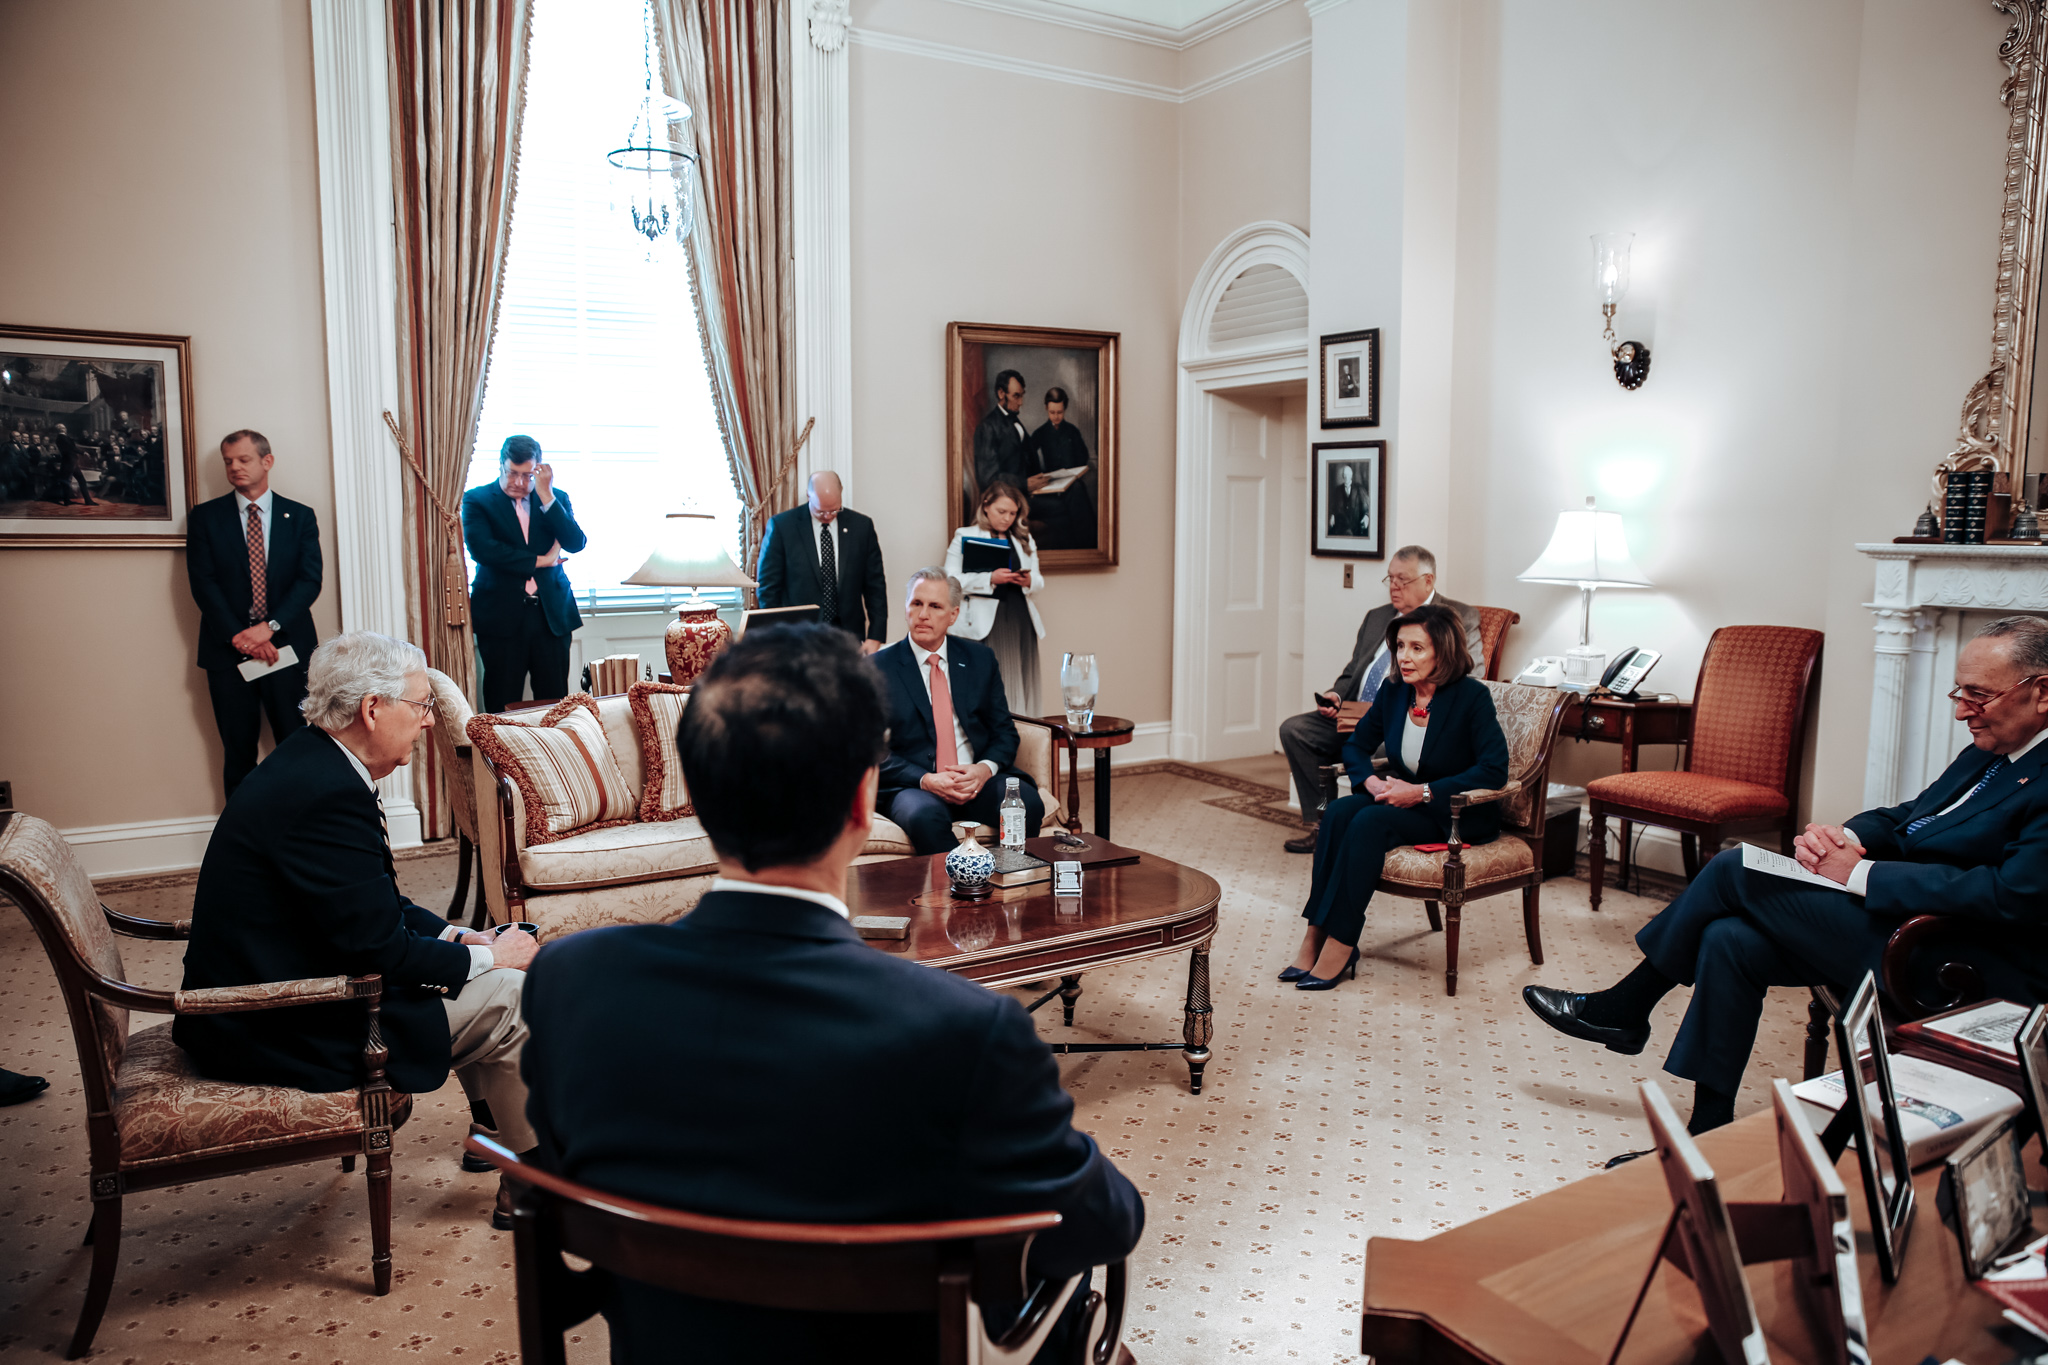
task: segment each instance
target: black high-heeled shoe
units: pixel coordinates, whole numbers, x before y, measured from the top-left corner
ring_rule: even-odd
[[[1289,983],[1297,981],[1310,975],[1309,969],[1290,966],[1281,971],[1278,976],[1278,980],[1283,983]]]
[[[1295,989],[1300,990],[1319,991],[1331,989],[1348,974],[1351,979],[1355,980],[1357,962],[1361,951],[1355,948],[1343,968],[1331,978],[1325,979],[1306,974],[1295,981]]]

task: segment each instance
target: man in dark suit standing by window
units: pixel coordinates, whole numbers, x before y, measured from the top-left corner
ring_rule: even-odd
[[[820,471],[810,477],[808,502],[773,516],[763,537],[757,569],[758,603],[763,608],[817,605],[820,624],[835,625],[862,641],[862,652],[872,654],[885,643],[887,626],[886,579],[873,520],[843,506],[843,486],[836,472]]]
[[[543,1163],[559,1174],[622,1196],[714,1216],[787,1222],[896,1223],[1057,1210],[1062,1222],[1033,1240],[1026,1269],[1033,1280],[1058,1280],[1126,1257],[1143,1229],[1143,1201],[1091,1138],[1075,1130],[1055,1058],[1014,999],[864,944],[841,896],[872,827],[886,716],[880,681],[843,634],[813,625],[752,630],[715,659],[698,682],[677,732],[680,763],[721,874],[694,910],[675,924],[596,928],[552,941],[529,968],[522,1000],[529,1035],[521,1056]],[[608,1322],[613,1362],[914,1361],[937,1356],[933,1315],[788,1312],[688,1297],[608,1276],[593,1286]],[[1079,1290],[1039,1359],[1078,1360]]]
[[[471,594],[471,617],[482,662],[484,711],[499,712],[522,699],[530,673],[535,699],[557,699],[569,693],[570,637],[582,623],[565,571],[560,567],[563,554],[581,552],[587,543],[566,494],[553,486],[553,469],[541,460],[541,448],[531,436],[513,435],[503,443],[498,481],[466,491],[461,512],[466,550],[477,568]]]
[[[275,457],[265,436],[247,429],[230,434],[219,447],[232,493],[193,507],[188,519],[187,567],[190,589],[202,615],[196,663],[206,671],[211,702],[224,749],[223,772],[225,795],[231,796],[256,765],[262,718],[268,716],[274,744],[279,743],[304,725],[298,707],[306,695],[308,666],[317,641],[310,611],[322,588],[323,561],[314,509],[276,495],[268,484]],[[275,665],[283,648],[293,649],[297,662],[248,681],[239,666],[252,660]]]
[[[881,765],[879,808],[906,832],[918,854],[945,852],[955,846],[950,825],[965,821],[997,827],[1008,778],[1018,778],[1025,808],[1027,837],[1037,837],[1043,820],[1043,801],[1031,777],[1011,766],[1020,745],[993,650],[977,642],[947,635],[961,609],[962,585],[937,568],[922,568],[912,575],[906,607],[909,637],[877,653],[874,661],[887,686],[890,752]]]

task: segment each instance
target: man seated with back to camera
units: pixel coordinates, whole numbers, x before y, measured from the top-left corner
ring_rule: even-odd
[[[907,833],[917,854],[943,853],[956,845],[950,827],[959,821],[997,827],[1008,778],[1018,778],[1028,837],[1037,837],[1043,821],[1043,802],[1032,778],[1012,766],[1020,745],[994,652],[981,643],[947,634],[961,613],[963,586],[940,569],[927,566],[911,575],[906,606],[908,636],[871,656],[887,687],[890,752],[881,765],[879,808]]]
[[[544,1163],[560,1174],[616,1194],[712,1216],[794,1222],[897,1223],[1056,1210],[1064,1221],[1033,1241],[1027,1269],[1035,1280],[1057,1280],[1126,1257],[1143,1227],[1139,1195],[1087,1136],[1075,1130],[1055,1059],[1016,1000],[864,944],[839,894],[871,831],[880,765],[888,758],[883,689],[851,636],[826,626],[787,626],[750,632],[719,656],[698,682],[678,728],[679,760],[721,873],[695,910],[673,925],[598,928],[543,947],[529,971],[523,1004],[531,1035],[523,1061]],[[935,1316],[795,1313],[711,1301],[615,1279],[602,1290],[614,1362],[694,1361],[931,1360],[938,1350]],[[1065,1359],[1082,1316],[1072,1306],[1038,1359]]]

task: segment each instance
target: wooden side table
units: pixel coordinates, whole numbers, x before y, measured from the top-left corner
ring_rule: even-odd
[[[1560,728],[1560,736],[1622,745],[1622,772],[1635,772],[1640,745],[1690,745],[1693,707],[1691,702],[1628,701],[1606,696],[1583,696],[1568,703]],[[1620,821],[1619,877],[1624,885],[1630,872],[1632,821]]]
[[[1043,723],[1056,731],[1056,736],[1068,744],[1069,792],[1078,794],[1078,749],[1095,750],[1094,833],[1105,839],[1110,838],[1110,749],[1130,743],[1134,736],[1135,722],[1124,718],[1096,714],[1086,729],[1074,729],[1068,725],[1064,714],[1043,717]]]

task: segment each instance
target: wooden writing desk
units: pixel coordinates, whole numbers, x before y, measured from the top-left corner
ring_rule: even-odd
[[[1379,1365],[1603,1365],[1655,1253],[1672,1205],[1656,1159],[1651,1155],[1423,1240],[1370,1239],[1366,1257],[1362,1350]],[[1883,1285],[1871,1246],[1861,1178],[1853,1150],[1839,1163],[1858,1236],[1863,1298],[1874,1365],[1916,1365],[1928,1356],[1990,1365],[2014,1354],[1991,1334],[2002,1322],[1999,1304],[1964,1280],[1955,1234],[1941,1222],[1936,1203],[1942,1168],[1939,1164],[1915,1176],[1917,1210],[1898,1285]],[[1695,1288],[1668,1263],[1660,1268],[1622,1356],[1627,1365],[1670,1365],[1715,1357]],[[1782,1194],[1773,1114],[1767,1109],[1698,1140],[1729,1201],[1778,1199]],[[1820,1359],[1791,1292],[1791,1262],[1752,1265],[1746,1272],[1774,1362],[1815,1362]],[[2039,1179],[2039,1163],[2028,1159],[2030,1179]],[[2036,1209],[2037,1230],[2048,1216]]]

